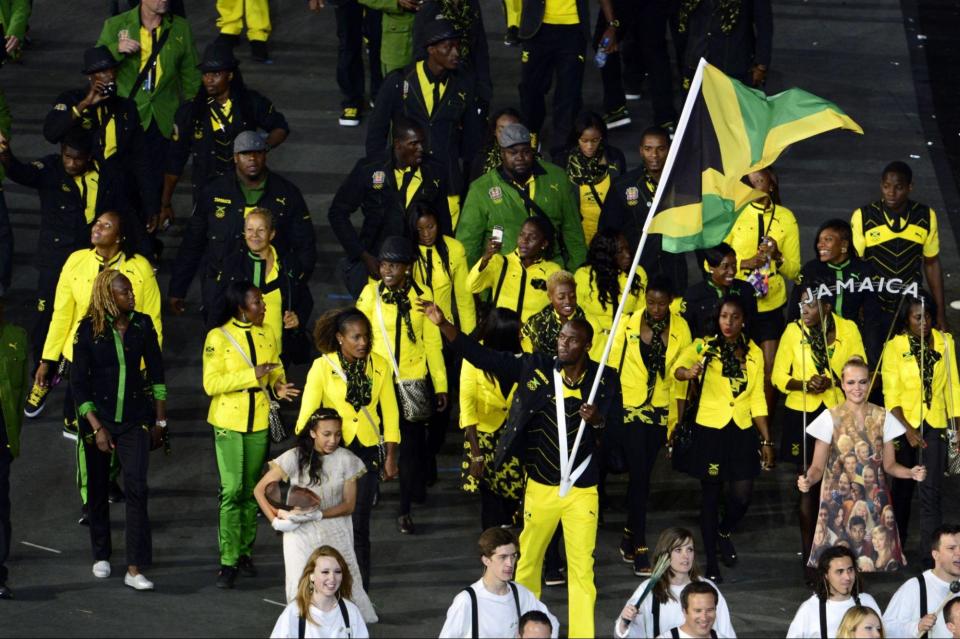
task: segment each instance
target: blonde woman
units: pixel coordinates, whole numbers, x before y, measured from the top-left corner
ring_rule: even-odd
[[[864,606],[855,606],[847,611],[842,620],[836,635],[837,639],[882,639],[886,636],[881,618],[872,608]]]

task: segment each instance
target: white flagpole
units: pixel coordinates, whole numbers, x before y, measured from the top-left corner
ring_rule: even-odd
[[[673,142],[670,147],[656,191],[643,226],[639,242],[610,331],[589,396],[586,403],[590,404],[594,402],[600,383],[604,367],[608,360],[619,322],[631,289],[630,285],[635,275],[649,232],[649,228],[657,210],[683,138],[695,102],[700,93],[704,69],[707,63],[705,59],[701,58],[692,81],[678,124]],[[561,465],[561,480],[559,491],[561,497],[565,496],[585,469],[589,459],[584,461],[576,471],[572,470],[586,425],[582,418],[566,465]]]

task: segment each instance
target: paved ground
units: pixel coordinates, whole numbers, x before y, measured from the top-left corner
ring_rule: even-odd
[[[166,319],[166,358],[171,392],[172,456],[153,455],[150,479],[156,563],[149,572],[158,591],[143,595],[124,589],[117,577],[103,583],[92,579],[87,531],[74,523],[78,505],[73,483],[73,450],[59,435],[57,392],[43,417],[26,425],[22,458],[13,466],[14,546],[10,565],[17,601],[3,603],[0,636],[72,634],[76,636],[153,635],[264,636],[273,625],[282,595],[282,558],[279,540],[264,526],[256,553],[262,576],[239,581],[235,592],[216,591],[216,475],[205,401],[199,389],[201,325],[190,317]],[[800,219],[805,259],[817,224],[830,217],[843,216],[875,195],[881,166],[900,157],[915,167],[917,197],[941,210],[958,200],[947,170],[935,170],[934,161],[941,149],[926,80],[925,52],[917,46],[915,24],[906,38],[901,5],[893,0],[780,0],[775,3],[776,44],[769,91],[797,85],[837,102],[866,129],[867,135],[831,134],[793,148],[779,164],[783,197]],[[271,167],[293,178],[304,191],[317,228],[322,261],[313,285],[319,309],[342,303],[342,291],[331,270],[338,253],[325,216],[333,191],[361,151],[363,131],[336,126],[335,44],[333,15],[309,16],[300,2],[278,3],[273,67],[253,66],[240,48],[248,83],[268,94],[291,121],[292,139],[270,156]],[[414,511],[420,534],[402,538],[394,529],[396,485],[385,486],[383,502],[374,512],[374,582],[371,594],[383,621],[372,630],[376,636],[423,636],[437,633],[451,596],[478,575],[472,545],[478,529],[477,504],[456,490],[453,453],[443,457],[441,480],[426,505]],[[788,471],[781,469],[759,480],[754,501],[737,540],[742,565],[726,572],[725,592],[740,636],[782,636],[798,602],[807,596],[800,580],[793,481]],[[71,3],[37,0],[33,25],[37,43],[22,66],[8,65],[0,74],[15,117],[15,146],[22,158],[51,152],[39,135],[46,107],[59,91],[81,83],[79,54],[99,35],[100,2]],[[609,486],[613,501],[597,544],[598,630],[604,635],[637,581],[620,561],[615,547],[625,514],[622,508],[623,480],[615,477]],[[35,273],[29,265],[36,239],[36,196],[15,185],[5,185],[18,239],[11,319],[26,319]],[[650,520],[651,538],[667,525],[680,524],[696,529],[699,504],[696,483],[671,473],[662,459],[655,472]],[[497,94],[494,107],[516,103],[517,51],[503,48],[499,7],[486,7]],[[948,291],[957,297],[960,287],[952,280],[960,265],[951,227],[959,222],[951,214],[941,235]],[[635,165],[638,135],[651,113],[645,105],[632,107],[636,124],[613,137]],[[191,2],[191,18],[198,41],[206,44],[215,34],[212,2]],[[544,599],[561,620],[566,617],[565,590],[546,590]],[[869,590],[885,604],[898,580],[870,579]],[[587,71],[587,107],[599,108],[599,79],[593,68]],[[122,508],[114,508],[117,574],[122,560]],[[944,512],[959,512],[956,483]],[[182,216],[190,210],[185,192],[175,200]],[[161,281],[164,290],[170,266],[165,263]],[[298,370],[291,377],[302,382],[306,371]],[[955,19],[956,11],[943,11],[943,19]]]

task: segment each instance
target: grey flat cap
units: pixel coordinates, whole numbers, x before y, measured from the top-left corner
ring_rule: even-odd
[[[497,140],[500,147],[507,148],[519,144],[531,144],[531,135],[528,129],[523,124],[517,123],[512,123],[505,126],[497,136]]]
[[[241,153],[267,151],[267,146],[265,141],[261,135],[254,131],[243,131],[234,139],[234,154]]]

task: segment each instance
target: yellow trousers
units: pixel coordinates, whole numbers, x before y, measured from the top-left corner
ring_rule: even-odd
[[[594,638],[594,613],[596,597],[594,578],[594,552],[597,532],[599,507],[597,487],[585,488],[574,487],[563,499],[558,495],[558,486],[549,486],[528,479],[524,500],[524,526],[520,536],[521,557],[517,569],[517,581],[532,591],[539,600],[541,592],[541,574],[546,549],[556,529],[558,522],[562,522],[567,562],[568,604],[568,637],[575,638]]]
[[[522,0],[504,0],[507,27],[519,27],[521,11]]]
[[[216,5],[219,16],[217,21],[217,25],[221,33],[229,35],[240,35],[243,29],[244,20],[246,21],[248,41],[266,41],[269,37],[271,29],[268,0],[217,0]]]

